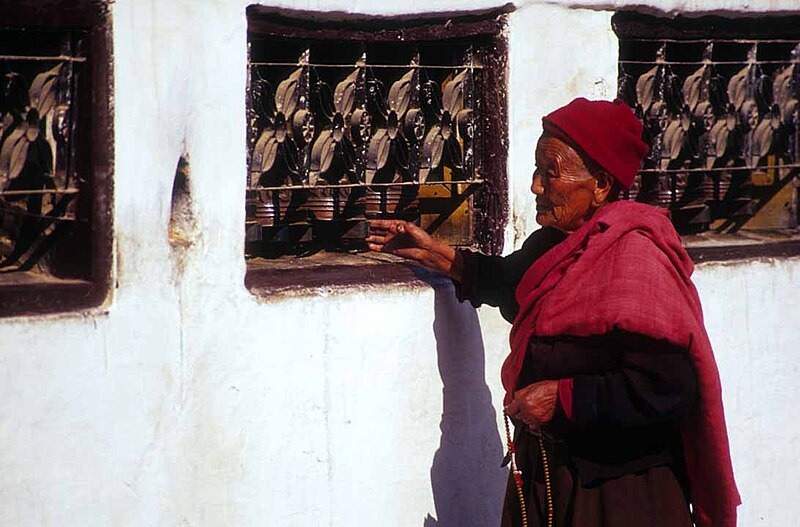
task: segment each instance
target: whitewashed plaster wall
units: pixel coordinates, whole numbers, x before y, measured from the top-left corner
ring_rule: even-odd
[[[500,402],[499,367],[507,351],[507,325],[493,310],[456,303],[450,286],[414,282],[403,286],[316,290],[279,298],[254,299],[243,286],[246,24],[242,0],[118,0],[112,5],[115,61],[115,288],[108,306],[87,312],[0,321],[0,525],[19,526],[246,526],[385,525],[439,527],[496,525],[505,474],[498,466],[502,448],[498,427]],[[800,511],[796,453],[800,444],[800,425],[792,416],[800,391],[795,353],[800,316],[800,259],[699,266],[696,276],[723,379],[735,466],[743,495],[742,526],[794,526]],[[608,25],[612,9],[626,4],[520,2],[510,21],[510,188],[513,210],[506,237],[508,250],[535,227],[528,183],[541,115],[577,96],[607,97],[614,93],[616,44]],[[302,10],[387,15],[497,7],[500,2],[471,0],[379,3],[363,1],[313,0],[272,4]],[[191,156],[191,190],[196,226],[188,249],[172,249],[167,237],[172,179],[179,154]],[[673,12],[794,10],[794,2],[671,2],[651,6]]]

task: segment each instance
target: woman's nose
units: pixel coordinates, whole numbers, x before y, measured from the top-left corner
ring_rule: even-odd
[[[542,183],[542,178],[540,174],[534,173],[531,186],[531,192],[536,195],[540,195],[544,193],[544,189]]]

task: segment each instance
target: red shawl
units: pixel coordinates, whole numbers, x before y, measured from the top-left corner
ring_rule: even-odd
[[[653,207],[633,202],[615,202],[599,210],[590,221],[536,261],[523,276],[515,294],[521,308],[511,330],[511,351],[502,368],[502,379],[506,392],[506,403],[511,401],[530,338],[564,335],[586,336],[602,334],[618,329],[668,341],[687,349],[696,370],[699,396],[695,408],[682,425],[682,440],[692,499],[695,522],[701,527],[735,527],[736,507],[741,501],[734,481],[721,397],[721,388],[717,367],[704,325],[700,300],[691,279],[693,265],[665,213]]]

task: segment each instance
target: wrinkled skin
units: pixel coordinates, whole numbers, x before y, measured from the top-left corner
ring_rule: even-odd
[[[505,408],[505,412],[509,417],[520,420],[530,428],[537,429],[552,420],[555,411],[558,388],[558,380],[545,380],[528,385],[515,392],[514,400]]]
[[[536,196],[537,213],[536,218],[537,222],[544,227],[552,227],[567,233],[573,232],[586,222],[598,209],[606,204],[611,186],[611,179],[603,172],[596,177],[590,172],[577,152],[559,139],[545,135],[539,140],[536,150],[536,169],[533,175],[531,190]]]

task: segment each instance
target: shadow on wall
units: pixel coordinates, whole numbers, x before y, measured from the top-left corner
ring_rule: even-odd
[[[498,525],[507,473],[500,465],[504,453],[489,389],[485,381],[485,353],[479,320],[475,309],[468,303],[460,303],[456,298],[452,285],[439,283],[435,286],[435,318],[433,327],[437,345],[438,366],[443,385],[443,405],[440,446],[435,455],[431,469],[431,481],[437,519],[430,516],[424,519],[423,527],[461,527]]]

